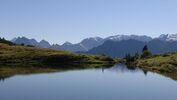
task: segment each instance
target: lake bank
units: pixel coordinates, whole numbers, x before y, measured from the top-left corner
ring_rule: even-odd
[[[177,80],[177,54],[175,51],[174,53],[170,53],[155,55],[145,58],[141,58],[136,60],[132,62],[128,62],[127,65],[133,68],[133,67],[137,67],[145,71],[149,71],[154,72],[165,75],[165,76],[169,76],[174,79]]]
[[[116,62],[113,58],[106,56],[101,56],[85,54],[79,54],[65,51],[61,50],[55,50],[49,49],[39,48],[24,46],[15,45],[11,45],[0,43],[0,66],[37,66],[41,67],[50,66],[50,67],[54,66],[54,67],[63,65],[67,65],[84,64],[99,64],[104,65],[115,64]]]

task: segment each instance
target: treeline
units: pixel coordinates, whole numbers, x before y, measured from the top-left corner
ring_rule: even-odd
[[[149,57],[152,55],[151,51],[149,50],[147,45],[145,45],[142,50],[142,52],[140,55],[138,52],[134,54],[136,55],[127,54],[125,57],[126,63],[128,64],[133,62],[141,58],[141,59]]]

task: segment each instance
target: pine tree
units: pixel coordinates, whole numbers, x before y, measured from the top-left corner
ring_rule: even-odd
[[[151,56],[152,54],[149,50],[147,45],[146,44],[143,48],[141,58],[145,58]]]
[[[143,48],[142,52],[147,51],[148,51],[148,46],[146,44]]]

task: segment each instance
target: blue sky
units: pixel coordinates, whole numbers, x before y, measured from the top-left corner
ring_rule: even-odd
[[[66,41],[76,43],[85,38],[95,36],[105,37],[113,35],[122,34],[133,34],[142,35],[157,36],[161,34],[173,33],[177,33],[177,0],[0,0],[0,37],[4,37],[8,39],[19,36],[25,36],[29,38],[35,38],[38,40],[45,39],[52,43],[58,43],[60,44]]]

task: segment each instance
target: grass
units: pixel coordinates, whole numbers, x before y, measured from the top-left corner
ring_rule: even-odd
[[[132,66],[135,66],[140,68],[146,71],[149,71],[158,73],[172,78],[173,79],[177,80],[177,52],[173,53],[169,53],[157,55],[152,56],[147,58],[141,59],[139,59],[134,62],[133,62]]]
[[[115,60],[109,57],[105,56],[100,56],[84,54],[79,54],[65,51],[61,50],[56,50],[40,48],[30,47],[26,46],[12,45],[1,43],[0,44],[0,66],[41,66],[57,66],[75,64],[108,64],[115,63]]]

